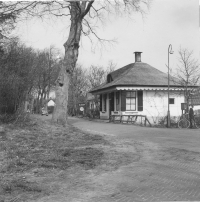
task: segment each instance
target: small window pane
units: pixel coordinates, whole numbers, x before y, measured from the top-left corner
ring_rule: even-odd
[[[131,104],[135,105],[133,104],[135,104],[135,99],[131,99]]]
[[[135,105],[131,105],[131,110],[135,110]]]
[[[130,98],[126,98],[126,104],[130,104],[130,100],[132,100]]]
[[[172,98],[169,98],[169,104],[174,104],[175,103],[174,100],[176,99]]]
[[[130,110],[130,108],[131,110],[130,105],[126,105],[126,110]]]

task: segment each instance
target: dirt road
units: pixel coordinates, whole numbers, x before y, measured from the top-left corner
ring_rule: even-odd
[[[200,201],[200,145],[200,130],[160,129],[162,128],[150,128],[126,125],[105,123],[93,122],[75,118],[70,119],[70,123],[79,128],[88,132],[101,134],[115,144],[115,149],[122,152],[134,154],[131,159],[123,157],[125,159],[117,159],[120,161],[124,161],[124,164],[115,170],[104,172],[96,176],[92,175],[87,179],[90,179],[86,187],[92,186],[84,193],[88,195],[88,199],[82,201],[118,201],[122,202],[135,201]]]

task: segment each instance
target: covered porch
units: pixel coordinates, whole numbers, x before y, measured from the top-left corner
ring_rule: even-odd
[[[115,89],[115,90],[108,92],[107,92],[100,94],[100,118],[103,119],[110,119],[112,115],[133,115],[137,114],[142,111],[143,111],[143,91],[141,90],[121,90]]]
[[[113,120],[114,116],[115,121],[124,122],[134,122],[136,118],[142,121],[144,125],[149,121],[152,123],[156,123],[160,118],[166,116],[167,112],[168,100],[168,96],[167,98],[168,91],[167,87],[129,87],[116,87],[98,92],[100,96],[100,119],[107,119]],[[177,89],[170,87],[170,109],[172,112],[172,116],[177,116],[181,115],[181,104],[184,100],[182,93],[182,88]]]

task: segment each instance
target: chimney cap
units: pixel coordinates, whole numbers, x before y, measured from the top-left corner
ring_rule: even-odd
[[[135,53],[134,51],[135,57],[135,62],[141,62],[141,53],[143,52],[136,51]]]

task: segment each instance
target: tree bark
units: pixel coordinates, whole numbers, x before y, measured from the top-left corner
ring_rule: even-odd
[[[66,124],[67,116],[67,112],[68,94],[69,76],[69,74],[67,74],[65,67],[62,65],[59,76],[57,81],[56,88],[56,98],[55,103],[54,110],[52,118],[53,121],[57,123],[65,125]]]
[[[65,55],[64,60],[62,66],[60,70],[59,76],[56,82],[56,97],[55,106],[52,118],[53,122],[57,122],[57,123],[65,125],[67,121],[67,114],[68,96],[69,82],[71,74],[72,74],[76,64],[78,57],[78,52],[80,39],[81,35],[82,25],[82,14],[80,11],[80,3],[78,2],[70,2],[71,8],[70,12],[71,16],[71,24],[68,39],[64,45],[65,51]]]

